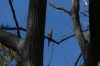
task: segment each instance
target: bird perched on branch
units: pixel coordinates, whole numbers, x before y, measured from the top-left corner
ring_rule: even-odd
[[[52,39],[52,36],[53,28],[52,28],[49,30],[48,37]],[[51,40],[49,38],[48,41],[48,47],[49,45]]]

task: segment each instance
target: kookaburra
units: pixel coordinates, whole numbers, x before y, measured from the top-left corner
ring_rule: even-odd
[[[52,28],[49,30],[48,37],[52,39],[52,36],[53,28]],[[50,42],[49,38],[48,41],[48,47],[50,43]]]

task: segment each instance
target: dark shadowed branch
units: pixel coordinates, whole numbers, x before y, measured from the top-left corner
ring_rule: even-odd
[[[44,38],[46,38],[57,44],[59,44],[64,41],[76,35],[74,34],[73,34],[69,36],[65,38],[64,38],[57,42],[56,40],[52,39],[47,36],[44,36]],[[2,26],[1,29],[8,30],[17,30],[17,28],[15,27],[8,27]],[[25,31],[26,33],[26,29],[21,27],[19,27],[19,30]],[[82,31],[83,32],[88,31],[90,29],[88,28]],[[63,36],[62,35],[62,37],[63,37]],[[64,37],[65,37],[65,36],[64,35]]]
[[[81,13],[85,16],[89,17],[90,16],[84,13],[89,11],[81,11]]]
[[[72,35],[71,35],[65,38],[60,40],[58,43],[60,43],[76,35],[74,34]],[[82,31],[83,32],[90,30],[89,29],[89,28]]]
[[[8,30],[17,30],[17,28],[15,27],[9,27],[1,26],[1,29]],[[19,30],[25,31],[26,33],[26,29],[21,27],[19,27]]]
[[[58,42],[53,39],[48,37],[49,36],[44,36],[44,37],[57,44],[59,44],[59,42]]]
[[[19,26],[16,16],[15,11],[12,4],[11,0],[7,0],[9,1],[9,3],[13,16],[17,29],[17,33],[18,37],[21,37],[20,33]]]
[[[64,38],[57,42],[57,41],[46,36],[44,37],[46,38],[57,44],[59,44],[64,41],[70,38],[75,36],[75,34],[73,34],[69,36],[65,38]],[[89,28],[82,31],[83,32],[90,30],[89,29]]]
[[[54,43],[53,42],[52,49],[50,60],[47,66],[50,66],[51,62],[52,62],[53,52]]]
[[[75,66],[77,66],[78,62],[82,55],[82,54],[81,52],[77,59],[74,65]]]
[[[15,35],[5,31],[0,28],[0,42],[5,46],[15,51],[19,51],[20,47],[21,48],[24,41],[24,39],[20,38]]]

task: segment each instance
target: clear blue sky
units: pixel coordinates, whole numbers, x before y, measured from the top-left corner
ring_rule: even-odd
[[[53,27],[53,39],[55,39],[56,40],[70,32],[72,32],[72,33],[68,34],[70,35],[64,36],[66,37],[71,35],[73,34],[72,30],[73,32],[73,26],[71,18],[68,14],[62,11],[58,11],[52,7],[47,3],[47,8],[46,23],[45,34],[47,37],[48,32],[51,27]],[[50,66],[74,66],[74,64],[76,60],[80,53],[80,49],[78,45],[76,37],[73,37],[61,43],[59,44],[61,45],[54,44],[53,56],[51,65]],[[26,28],[27,20],[28,6],[29,0],[13,0],[13,5],[16,12],[17,19],[19,23],[19,25]],[[15,26],[15,25],[12,14],[8,1],[9,0],[0,0],[0,24],[4,24],[4,25],[8,24],[10,26]],[[44,55],[44,66],[48,66],[47,65],[49,62],[52,50],[51,48],[53,43],[51,41],[50,46],[50,47],[47,46],[48,42],[46,38],[45,40]],[[55,4],[63,7],[70,10],[71,8],[71,0],[47,0],[52,2],[56,3]],[[84,5],[83,0],[79,0],[81,1],[81,9],[86,9],[86,7]],[[81,21],[84,22],[88,21],[88,19],[84,17],[83,18],[82,16]],[[25,36],[25,33],[21,32],[23,37]],[[67,62],[67,65],[66,64]],[[69,62],[69,65],[68,64]]]

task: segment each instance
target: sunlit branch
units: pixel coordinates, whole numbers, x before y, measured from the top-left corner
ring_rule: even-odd
[[[68,13],[69,15],[70,13],[71,12],[63,7],[55,5],[53,2],[49,2],[50,5],[55,8],[59,10],[63,10],[63,11]]]

